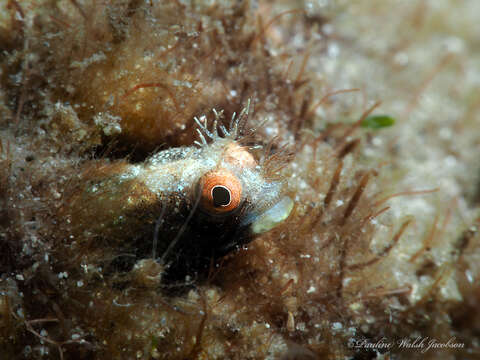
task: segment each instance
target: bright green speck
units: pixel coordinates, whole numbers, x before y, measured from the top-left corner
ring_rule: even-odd
[[[159,342],[157,337],[153,335],[151,337],[151,348],[152,350],[157,349],[158,343]]]
[[[366,118],[365,118],[361,125],[362,127],[372,129],[379,129],[392,126],[395,122],[395,119],[393,117],[386,115],[373,115]]]

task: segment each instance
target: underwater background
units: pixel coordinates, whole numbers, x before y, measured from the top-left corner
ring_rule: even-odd
[[[367,1],[276,1],[0,0],[0,359],[480,359],[480,211],[480,84],[479,1]],[[230,120],[249,107],[235,146],[221,153],[220,159],[232,156],[241,168],[257,168],[261,176],[242,177],[243,194],[255,194],[245,211],[222,222],[217,215],[197,210],[196,183],[167,196],[157,182],[158,194],[137,171],[159,163],[161,184],[171,184],[202,164],[218,164],[217,153],[193,150],[195,140],[207,148],[213,140],[199,132],[194,117],[211,132],[222,126],[231,133]],[[278,185],[280,195],[272,195],[263,181]],[[179,159],[191,160],[185,170],[176,164]]]

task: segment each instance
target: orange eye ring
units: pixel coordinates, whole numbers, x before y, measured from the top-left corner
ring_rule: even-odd
[[[222,169],[223,170],[217,170],[206,173],[200,180],[200,186],[201,196],[200,203],[204,209],[213,214],[223,214],[237,209],[241,202],[242,190],[242,186],[238,178],[230,171]]]

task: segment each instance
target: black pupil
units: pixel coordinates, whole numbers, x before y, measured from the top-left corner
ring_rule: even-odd
[[[212,189],[212,193],[213,203],[215,207],[220,207],[229,205],[231,200],[230,193],[230,192],[226,187],[220,186],[216,186]]]

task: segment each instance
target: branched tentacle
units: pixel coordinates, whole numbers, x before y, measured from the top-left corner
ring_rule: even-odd
[[[233,113],[228,129],[220,121],[223,117],[223,110],[217,112],[214,108],[213,110],[215,117],[213,121],[212,131],[208,129],[208,124],[207,117],[203,115],[200,119],[194,116],[194,120],[198,126],[196,130],[199,135],[201,142],[197,141],[193,142],[197,145],[201,147],[208,144],[207,138],[214,141],[216,139],[220,137],[226,138],[230,138],[233,140],[237,140],[241,135],[242,129],[248,118],[250,107],[250,99],[249,99],[245,108],[241,112],[238,117],[236,113]]]
[[[197,133],[198,133],[199,137],[202,142],[203,145],[207,145],[207,142],[205,138],[200,129],[196,129]]]

